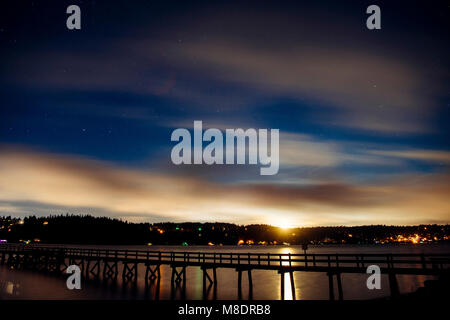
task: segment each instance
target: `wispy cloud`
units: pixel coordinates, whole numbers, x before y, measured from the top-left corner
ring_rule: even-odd
[[[358,147],[358,145],[350,142],[320,139],[311,135],[294,133],[282,133],[280,139],[280,164],[287,166],[301,166],[324,167],[338,167],[344,165],[361,165],[384,166],[395,166],[402,165],[402,162],[392,158],[386,157],[381,154],[369,153],[363,148]]]
[[[175,62],[182,63],[187,59],[197,59],[196,68],[202,68],[209,71],[209,76],[218,81],[237,84],[245,88],[261,93],[268,97],[283,96],[309,101],[340,112],[316,119],[329,124],[378,131],[394,131],[417,132],[429,130],[424,112],[424,106],[433,107],[438,103],[429,96],[430,80],[423,71],[389,56],[381,56],[367,52],[348,51],[322,46],[311,47],[305,44],[294,47],[287,51],[265,50],[245,44],[233,42],[218,42],[214,44],[188,44],[180,48],[173,58]]]
[[[367,153],[371,154],[386,157],[398,158],[414,160],[425,162],[439,163],[447,165],[450,164],[450,152],[448,151],[437,150],[415,149],[404,149],[402,150],[372,150]]]
[[[93,212],[109,213],[114,216],[144,220],[160,220],[231,221],[240,223],[259,222],[273,223],[282,216],[298,225],[378,223],[417,223],[431,221],[448,221],[449,204],[447,200],[449,191],[448,174],[420,175],[407,175],[400,179],[383,181],[376,184],[354,185],[344,181],[322,181],[318,184],[307,185],[243,184],[208,182],[198,177],[180,176],[117,167],[107,163],[74,157],[33,152],[15,149],[3,150],[0,154],[0,200],[5,214],[19,212],[35,213],[36,205],[26,207],[22,203],[40,203],[38,212],[43,213],[47,207],[52,213],[86,210],[90,207]]]

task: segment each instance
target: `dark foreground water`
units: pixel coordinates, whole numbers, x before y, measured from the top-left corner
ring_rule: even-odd
[[[29,271],[17,271],[9,270],[5,267],[0,267],[0,299],[170,299],[174,297],[179,300],[183,295],[180,288],[172,291],[170,283],[171,271],[169,266],[162,266],[161,271],[162,277],[159,288],[155,285],[145,290],[144,281],[145,267],[141,264],[138,271],[138,283],[136,288],[129,284],[125,286],[120,283],[120,268],[117,286],[99,284],[83,281],[81,290],[68,290],[66,286],[66,277],[57,277],[45,275]],[[342,245],[310,246],[308,253],[450,253],[450,244],[428,245],[376,245],[372,246],[362,245]],[[238,247],[234,246],[213,247],[193,246],[186,247],[167,246],[103,246],[101,248],[141,250],[182,251],[198,251],[270,253],[302,253],[301,247],[291,246]],[[328,278],[325,273],[301,272],[295,272],[296,300],[328,299]],[[371,299],[389,296],[389,287],[387,276],[382,276],[381,290],[368,290],[366,286],[367,274],[343,274],[342,279],[344,299]],[[260,270],[253,270],[253,299],[281,299],[280,275],[275,271]],[[232,269],[217,269],[218,285],[215,295],[212,287],[207,293],[207,299],[237,299],[237,273]],[[203,300],[202,271],[197,267],[188,267],[185,299]],[[415,291],[418,287],[423,286],[424,281],[434,277],[422,276],[397,275],[398,282],[401,294]],[[292,299],[289,275],[285,276],[285,299]],[[243,272],[243,298],[248,299],[247,274]],[[92,246],[98,248],[102,246]]]

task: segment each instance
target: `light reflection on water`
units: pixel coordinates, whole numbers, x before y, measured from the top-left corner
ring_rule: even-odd
[[[284,299],[287,300],[293,300],[293,297],[291,285],[290,274],[288,273],[284,273],[283,278],[284,276],[283,282],[284,280]],[[291,247],[285,247],[280,250],[281,255],[282,254],[290,254],[294,253]],[[284,261],[283,260],[282,265],[289,265],[289,261]],[[281,288],[281,283],[280,286]]]
[[[7,299],[160,299],[183,298],[197,300],[203,299],[203,275],[201,269],[197,267],[190,267],[186,269],[187,278],[185,292],[181,286],[173,291],[170,284],[171,272],[170,267],[166,266],[161,267],[161,279],[159,287],[154,283],[146,292],[144,284],[145,267],[140,265],[138,269],[138,283],[136,288],[129,284],[124,286],[120,281],[122,271],[120,267],[117,286],[95,284],[83,281],[83,290],[68,290],[65,285],[66,277],[55,277],[27,271],[9,271],[4,266],[0,268],[0,298]],[[450,245],[435,245],[415,246],[411,245],[359,246],[310,246],[308,253],[444,253],[449,253]],[[309,272],[294,272],[295,296],[296,300],[323,299],[328,299],[328,279],[325,273]],[[271,247],[236,247],[232,246],[214,247],[157,247],[137,246],[119,247],[103,246],[103,248],[173,251],[207,251],[267,253],[283,254],[303,253],[301,247],[295,246]],[[344,294],[344,299],[372,299],[389,295],[388,277],[382,276],[382,290],[368,290],[365,284],[368,275],[362,274],[343,274],[342,279]],[[253,284],[252,299],[281,299],[281,276],[276,271],[258,270],[252,270]],[[215,295],[212,287],[206,293],[208,299],[238,299],[237,272],[233,269],[217,269],[218,284]],[[425,280],[433,278],[428,276],[397,276],[399,287],[402,293],[415,291]],[[291,281],[289,273],[285,273],[283,277],[284,287],[284,299],[292,301]],[[242,299],[248,299],[249,293],[247,273],[244,271],[242,281]],[[282,261],[282,265],[287,265],[289,261]]]
[[[285,300],[293,300],[293,296],[292,294],[290,277],[289,273],[284,273],[284,296]]]

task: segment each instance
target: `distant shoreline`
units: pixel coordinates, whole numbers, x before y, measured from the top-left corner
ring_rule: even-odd
[[[0,242],[34,244],[53,244],[64,243],[71,244],[122,245],[182,245],[186,246],[201,245],[217,246],[224,245],[249,245],[253,246],[284,245],[372,244],[403,243],[421,244],[446,242],[450,242],[450,225],[385,226],[385,225],[318,227],[286,228],[277,227],[264,224],[242,225],[227,223],[138,223],[132,223],[112,218],[74,215],[58,215],[43,217],[30,216],[23,219],[9,216],[0,218]]]
[[[302,249],[302,245],[298,244],[254,245],[235,245],[231,244],[227,245],[216,245],[212,246],[206,245],[191,245],[185,246],[177,244],[159,244],[150,246],[145,244],[135,244],[113,243],[104,244],[94,243],[43,243],[25,244],[22,242],[9,242],[7,243],[0,243],[0,247],[2,244],[6,245],[43,246],[59,247],[60,246],[66,247],[89,246],[109,247],[114,246],[126,247],[135,246],[140,246],[151,249],[153,247],[157,248],[162,247],[166,247],[170,248],[174,247],[207,248],[230,248],[234,249],[243,248],[280,248],[284,247],[288,248],[290,247]],[[443,241],[441,242],[425,243],[421,244],[403,243],[394,243],[378,244],[374,243],[354,244],[336,244],[332,243],[318,244],[313,244],[307,245],[309,249],[313,248],[328,247],[402,247],[415,247],[420,248],[420,247],[443,246],[450,246],[450,241]]]

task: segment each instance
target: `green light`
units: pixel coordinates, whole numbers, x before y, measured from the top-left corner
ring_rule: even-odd
[[[182,246],[188,246],[188,243],[186,242],[182,242]]]
[[[200,227],[199,226],[198,231],[202,231],[202,228]]]
[[[176,226],[176,230],[179,230],[181,228],[177,227]]]

